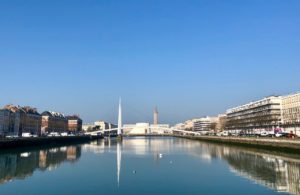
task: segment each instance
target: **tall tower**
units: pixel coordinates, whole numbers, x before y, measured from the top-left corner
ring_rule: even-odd
[[[158,110],[156,106],[154,109],[154,119],[153,124],[156,125],[158,124]]]

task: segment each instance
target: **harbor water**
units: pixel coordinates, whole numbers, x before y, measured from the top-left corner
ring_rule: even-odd
[[[83,144],[56,147],[40,148],[32,148],[2,151],[0,153],[0,194],[57,194],[180,194],[280,194],[300,194],[300,155],[279,153],[258,149],[216,144],[182,138],[164,137],[128,137],[121,141],[116,139],[105,139]]]

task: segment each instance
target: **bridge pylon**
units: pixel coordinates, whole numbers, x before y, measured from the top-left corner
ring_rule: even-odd
[[[122,138],[122,111],[121,98],[119,99],[119,103],[118,118],[118,129],[117,133],[119,138]]]

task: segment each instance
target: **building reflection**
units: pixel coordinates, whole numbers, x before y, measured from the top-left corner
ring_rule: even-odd
[[[279,155],[276,153],[269,152],[255,149],[251,149],[219,145],[199,142],[199,145],[201,149],[197,151],[193,149],[189,151],[192,154],[201,158],[205,157],[210,156],[210,159],[214,159],[218,158],[223,160],[227,162],[232,172],[237,175],[251,180],[258,184],[265,186],[278,192],[284,192],[300,195],[300,159],[298,155],[291,155],[283,154]]]
[[[66,147],[61,147],[29,151],[25,152],[21,152],[1,153],[0,156],[0,184],[8,182],[17,179],[24,179],[30,176],[37,170],[46,171],[50,171],[56,168],[61,164],[65,162],[69,162],[74,163],[80,158],[81,154],[81,150],[80,146],[70,146]]]
[[[279,192],[288,192],[288,193],[300,195],[300,156],[298,155],[279,154],[275,152],[271,152],[267,151],[250,148],[244,148],[233,146],[228,146],[183,139],[169,138],[132,138],[124,139],[121,144],[114,140],[104,140],[83,146],[84,150],[96,153],[112,152],[116,152],[117,168],[117,179],[119,184],[120,180],[121,162],[121,155],[135,155],[135,157],[147,155],[151,155],[157,164],[160,159],[160,154],[168,155],[174,152],[194,156],[204,162],[209,163],[215,159],[221,159],[228,163],[230,170],[237,175],[251,180],[258,184],[262,185]]]

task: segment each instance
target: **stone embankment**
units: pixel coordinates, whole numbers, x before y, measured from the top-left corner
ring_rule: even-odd
[[[241,137],[229,137],[207,136],[179,136],[177,137],[182,137],[190,139],[205,141],[213,142],[218,143],[235,145],[251,147],[255,147],[267,149],[275,151],[294,152],[300,152],[300,139],[298,138],[294,139],[282,138],[269,138]]]
[[[81,136],[67,136],[65,137],[47,137],[27,138],[18,138],[10,139],[6,138],[4,139],[0,139],[0,150],[13,148],[30,147],[40,146],[57,145],[81,143],[88,142],[94,139],[97,139],[101,137]]]

